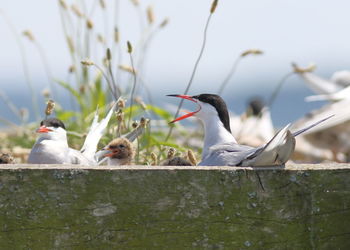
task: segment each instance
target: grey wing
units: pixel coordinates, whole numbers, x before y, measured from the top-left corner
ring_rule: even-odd
[[[95,164],[97,163],[93,162],[84,156],[80,151],[70,148],[69,147],[68,157],[71,164],[88,165],[97,165]]]
[[[221,144],[210,147],[207,155],[203,157],[202,161],[198,164],[201,166],[239,166],[244,159],[248,156],[252,154],[260,148],[254,148],[249,146],[241,145],[234,143],[229,144]]]

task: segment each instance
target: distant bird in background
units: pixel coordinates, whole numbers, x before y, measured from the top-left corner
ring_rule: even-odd
[[[36,129],[39,136],[34,145],[29,155],[28,163],[35,164],[73,164],[92,165],[96,165],[97,163],[95,155],[99,141],[103,135],[106,128],[115,108],[115,104],[114,104],[105,118],[98,122],[98,113],[96,110],[95,116],[83,146],[80,151],[73,149],[68,146],[66,129],[63,122],[56,118],[51,118],[44,120],[40,123],[40,128]]]
[[[302,135],[302,139],[309,144],[304,147],[301,143],[299,149],[297,145],[296,151],[301,152],[306,152],[311,156],[321,159],[323,158],[340,162],[348,162],[350,158],[350,100],[345,98],[344,100],[329,104],[326,105],[321,108],[311,112],[293,124],[291,128],[297,130],[306,125],[309,125],[322,118],[331,115],[335,116],[327,122],[321,124],[313,129],[314,130],[307,131]],[[307,148],[311,148],[314,150],[307,150]]]
[[[14,158],[12,157],[13,156],[7,153],[4,153],[0,155],[0,164],[14,164],[15,162]]]
[[[333,102],[340,101],[346,99],[350,100],[350,86],[333,93],[328,94],[318,95],[309,96],[305,98],[305,101],[328,101]]]
[[[282,165],[286,163],[289,159],[294,150],[295,144],[295,139],[294,137],[308,130],[329,118],[318,121],[313,124],[294,133],[289,132],[289,124],[282,129],[266,144],[256,148],[238,144],[231,133],[229,115],[225,102],[220,96],[212,94],[201,94],[196,96],[180,95],[167,95],[177,97],[189,100],[198,104],[198,110],[177,118],[172,123],[192,116],[196,116],[203,122],[205,131],[204,144],[202,154],[202,160],[198,165],[207,166],[263,166]]]
[[[252,146],[258,146],[269,141],[273,137],[275,133],[269,109],[265,104],[262,98],[258,97],[254,97],[249,101],[248,106],[246,112],[239,116],[230,116],[230,127],[233,135],[236,140],[241,144]]]
[[[299,68],[298,66],[294,64],[295,72],[299,74],[300,76],[305,82],[308,87],[317,94],[321,95],[325,95],[334,93],[339,91],[349,86],[350,86],[350,71],[346,70],[338,71],[334,73],[330,79],[326,79],[319,76],[311,72],[308,72]]]

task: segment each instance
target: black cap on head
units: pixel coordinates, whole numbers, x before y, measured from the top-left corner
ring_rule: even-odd
[[[258,97],[255,97],[249,100],[249,108],[252,113],[252,115],[257,116],[259,116],[260,115],[262,111],[265,106],[265,104],[262,98]]]
[[[229,115],[226,104],[222,98],[218,95],[212,94],[199,94],[201,95],[192,96],[192,98],[197,99],[202,102],[207,103],[213,106],[217,111],[220,119],[226,129],[231,133],[230,124]]]
[[[60,127],[64,129],[66,129],[64,123],[60,120],[56,118],[51,118],[41,121],[40,126],[53,127],[57,128]]]

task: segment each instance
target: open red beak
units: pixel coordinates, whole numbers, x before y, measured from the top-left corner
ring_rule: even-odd
[[[42,126],[35,131],[38,133],[47,133],[51,131],[53,131],[45,126]]]
[[[199,109],[193,112],[190,112],[184,115],[179,117],[169,123],[174,123],[181,120],[185,119],[194,115],[201,110],[201,106],[198,103],[197,100],[188,95],[168,95],[166,96],[174,97],[178,97],[184,99],[189,100],[198,104],[198,108]]]
[[[117,154],[118,152],[119,154],[119,150],[115,150],[113,151],[107,148],[106,151],[109,151],[103,156],[106,157],[111,157]]]

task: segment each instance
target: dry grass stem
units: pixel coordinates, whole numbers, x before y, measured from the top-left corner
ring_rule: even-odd
[[[30,30],[26,30],[21,33],[31,41],[35,41],[35,39],[33,34]]]
[[[100,7],[103,9],[106,9],[106,4],[104,0],[99,0]]]
[[[188,150],[187,153],[188,160],[190,161],[192,165],[196,166],[197,164],[197,160],[195,156],[195,155],[192,150]]]
[[[70,36],[66,36],[67,43],[69,48],[70,53],[73,54],[74,54],[75,50],[74,42],[73,41],[71,37]]]
[[[213,4],[212,2],[211,10],[206,22],[203,34],[203,39],[201,48],[197,59],[194,66],[190,79],[184,92],[184,95],[187,95],[189,91],[191,86],[196,72],[200,61],[204,52],[205,46],[206,46],[207,34],[208,29],[211,18],[216,8],[217,2],[219,1],[215,0],[214,0]],[[183,104],[184,100],[185,99],[181,99],[174,117],[175,118],[177,117]],[[170,137],[174,126],[171,126],[165,140],[167,142]]]
[[[245,56],[253,54],[251,55],[259,55],[263,54],[263,51],[258,49],[250,49],[248,50],[247,50],[241,53],[241,57],[245,57]]]
[[[85,16],[82,11],[81,11],[77,5],[73,4],[72,6],[71,4],[71,9],[76,16],[80,18],[83,18]]]
[[[147,19],[149,24],[153,24],[155,19],[154,14],[153,8],[152,6],[148,6],[147,9]]]
[[[124,103],[126,102],[123,98],[119,98],[118,102],[117,103],[118,108],[122,109],[125,108],[126,104]]]
[[[288,73],[282,77],[282,78],[278,83],[276,87],[270,97],[267,103],[267,106],[270,107],[271,107],[275,100],[283,85],[289,77],[293,75],[294,73],[295,72],[290,72]]]
[[[131,44],[130,41],[127,41],[127,51],[130,55],[132,53],[133,49]]]
[[[93,61],[87,58],[87,59],[82,60],[81,63],[82,65],[86,66],[90,66],[95,65]]]
[[[170,159],[174,157],[175,156],[176,150],[173,148],[169,148],[167,155],[167,159]]]
[[[130,0],[134,6],[139,6],[139,0]]]
[[[93,30],[94,25],[93,21],[91,19],[87,19],[86,22],[86,24],[87,28],[91,30],[92,28]]]
[[[136,73],[134,69],[130,66],[126,65],[121,65],[117,66],[120,67],[118,68],[124,71],[129,73],[134,74]]]
[[[212,3],[210,11],[211,14],[215,12],[216,8],[217,8],[218,0],[214,0]]]
[[[120,41],[120,35],[119,30],[116,26],[114,29],[114,42],[118,44]]]
[[[133,59],[132,52],[132,46],[130,42],[128,41],[127,40],[127,44],[129,56],[131,64],[133,71],[133,84],[132,89],[130,95],[130,110],[129,114],[128,127],[129,127],[132,115],[133,107],[132,109],[133,103],[133,98],[135,93],[136,85],[137,82],[135,81],[137,80],[135,70]]]
[[[236,71],[241,60],[243,58],[249,55],[260,55],[264,52],[258,49],[250,49],[245,51],[244,51],[237,57],[233,63],[231,68],[229,72],[221,84],[218,91],[218,95],[221,95],[223,92],[225,88]]]
[[[68,8],[68,6],[64,0],[59,0],[59,3],[61,7],[65,10],[69,9]]]
[[[155,166],[156,164],[157,166],[158,162],[157,155],[153,152],[151,152],[150,156],[152,161],[151,165]]]
[[[162,28],[163,28],[168,25],[169,21],[169,20],[170,19],[166,18],[160,23],[159,27]]]

